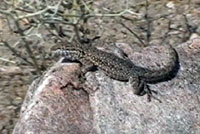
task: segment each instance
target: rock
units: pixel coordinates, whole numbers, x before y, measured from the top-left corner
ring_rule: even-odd
[[[141,134],[145,133],[152,134],[162,133],[167,134],[196,134],[200,132],[200,57],[200,38],[195,39],[187,42],[176,47],[179,57],[180,68],[177,74],[173,79],[155,84],[149,84],[150,88],[158,92],[157,96],[162,102],[161,104],[156,100],[152,100],[151,102],[147,102],[147,96],[138,96],[134,95],[131,86],[126,82],[114,80],[105,75],[101,70],[93,72],[88,72],[86,75],[86,80],[84,84],[79,80],[80,68],[77,63],[67,63],[57,64],[38,80],[34,81],[29,90],[21,110],[21,114],[20,119],[14,129],[13,134],[34,133],[46,133],[51,134],[55,133],[78,134],[137,134]],[[159,46],[155,47],[148,47],[138,53],[128,52],[129,57],[134,63],[151,68],[159,68],[164,66],[169,61],[168,56],[164,46]]]
[[[78,85],[82,83],[80,83],[78,77],[80,73],[80,68],[78,64],[69,64],[65,65],[63,64],[59,64],[54,67],[40,78],[34,81],[30,87],[24,102],[21,109],[20,118],[14,129],[13,134],[37,133],[50,134],[58,134],[56,133],[65,134],[63,133],[72,134],[87,134],[92,132],[93,125],[92,127],[93,116],[92,111],[90,105],[89,99],[87,93]]]

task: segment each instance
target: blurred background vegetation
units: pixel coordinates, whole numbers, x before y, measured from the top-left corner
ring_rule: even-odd
[[[94,39],[95,45],[99,45],[119,43],[129,43],[133,49],[138,50],[144,47],[154,45],[161,45],[168,44],[175,46],[188,40],[199,36],[200,32],[200,0],[108,0],[36,0],[1,0],[0,4],[0,82],[0,133],[4,134],[11,133],[15,123],[19,117],[19,113],[22,102],[29,84],[51,66],[53,62],[50,56],[51,50],[50,52],[51,47],[57,44],[60,39],[65,39],[70,43],[74,43],[83,39],[91,40]]]

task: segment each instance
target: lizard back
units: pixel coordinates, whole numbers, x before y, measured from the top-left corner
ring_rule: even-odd
[[[178,59],[178,56],[175,49],[168,45],[168,49],[170,57],[169,63],[164,67],[160,69],[151,70],[147,68],[141,67],[136,65],[129,60],[127,59],[123,59],[111,53],[105,52],[94,47],[88,44],[71,44],[65,45],[64,43],[62,49],[58,50],[59,55],[63,56],[72,60],[84,61],[88,61],[99,68],[100,69],[104,71],[106,75],[114,79],[120,80],[123,81],[128,81],[130,77],[139,77],[139,78],[144,80],[149,83],[154,82],[161,80],[167,76],[175,67]]]

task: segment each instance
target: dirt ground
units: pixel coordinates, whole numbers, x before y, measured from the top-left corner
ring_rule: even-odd
[[[198,37],[200,34],[200,0],[149,0],[148,11],[148,19],[141,19],[141,21],[134,21],[134,16],[130,16],[130,14],[126,14],[122,17],[107,17],[91,18],[88,23],[90,34],[89,32],[90,37],[94,37],[94,35],[99,35],[101,36],[100,40],[105,43],[123,43],[133,44],[132,46],[135,50],[139,50],[146,46],[153,45],[161,45],[168,44],[175,46],[192,38]],[[5,46],[0,43],[0,134],[10,134],[12,131],[19,117],[20,111],[20,107],[26,94],[28,87],[35,78],[39,77],[39,75],[34,67],[26,64]],[[136,13],[144,15],[146,12],[145,0],[113,0],[109,1],[103,0],[96,0],[94,3],[94,7],[99,11],[104,12],[108,10],[114,12],[121,12],[126,6],[127,1],[130,9]],[[1,39],[8,40],[12,46],[17,46],[15,43],[19,37],[19,35],[11,31],[5,18],[5,16],[0,13],[0,35]],[[33,47],[36,54],[42,48],[48,51],[51,45],[47,45],[53,41],[47,37],[49,36],[44,36],[44,41],[39,42],[39,46]],[[55,61],[48,59],[45,64],[44,71],[50,67]],[[138,37],[131,33],[130,29],[138,35]],[[4,8],[2,3],[0,1],[0,9]],[[36,56],[38,61],[43,60]],[[149,38],[145,35],[151,34]],[[18,51],[23,48],[18,47]],[[128,19],[133,17],[133,20]],[[140,40],[139,39],[143,40],[143,44]],[[122,21],[124,25],[121,24]],[[43,54],[39,52],[39,54]]]

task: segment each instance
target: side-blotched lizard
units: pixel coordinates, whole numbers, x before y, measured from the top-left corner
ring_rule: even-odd
[[[78,61],[82,63],[85,67],[85,71],[88,71],[91,67],[95,66],[100,69],[103,70],[106,75],[114,79],[122,81],[129,81],[134,89],[134,93],[137,95],[142,95],[147,94],[149,99],[152,97],[158,100],[157,98],[152,95],[152,90],[150,90],[147,84],[147,83],[151,83],[162,80],[163,79],[168,76],[171,71],[175,68],[178,58],[178,56],[175,50],[175,49],[168,45],[170,57],[170,60],[167,66],[158,70],[152,70],[138,66],[133,63],[128,59],[123,59],[115,55],[98,49],[88,44],[67,44],[63,41],[61,46],[57,46],[57,48],[54,52],[54,55],[62,56],[71,61]]]

